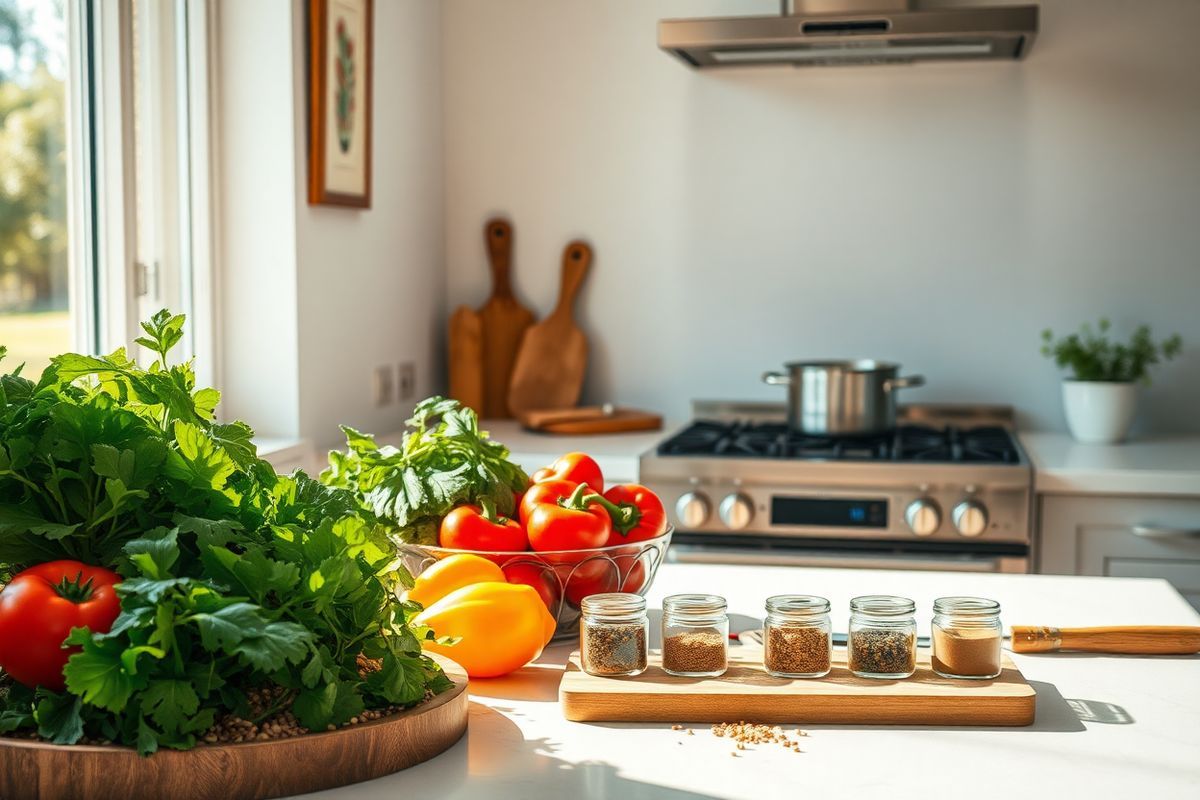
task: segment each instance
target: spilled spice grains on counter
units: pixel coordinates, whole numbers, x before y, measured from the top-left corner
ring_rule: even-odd
[[[745,751],[748,745],[765,744],[778,744],[795,753],[801,753],[798,740],[791,740],[779,725],[772,726],[741,721],[735,723],[719,723],[711,726],[711,731],[715,737],[732,739],[736,749],[730,754],[736,756],[738,751]],[[795,733],[796,738],[807,737],[807,732],[797,729]]]
[[[706,631],[692,631],[674,634],[664,638],[662,657],[662,665],[665,670],[682,673],[698,673],[719,672],[725,670],[727,665],[727,639],[714,629]]]
[[[871,630],[854,631],[850,637],[849,656],[849,670],[858,673],[891,674],[912,673],[915,669],[915,636],[909,631]]]

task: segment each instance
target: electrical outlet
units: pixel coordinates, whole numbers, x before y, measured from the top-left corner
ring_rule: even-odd
[[[380,408],[388,406],[396,402],[396,384],[395,373],[390,365],[377,366],[373,373],[373,397],[375,407]]]
[[[397,388],[398,400],[402,402],[413,400],[416,392],[416,384],[415,365],[413,361],[401,362],[398,366],[398,379]]]

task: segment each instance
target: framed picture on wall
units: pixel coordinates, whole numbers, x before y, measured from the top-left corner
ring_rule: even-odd
[[[309,0],[309,43],[310,65],[309,88],[309,203],[369,208],[371,204],[372,122],[373,0]]]

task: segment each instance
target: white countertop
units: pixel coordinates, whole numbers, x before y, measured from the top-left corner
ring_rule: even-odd
[[[562,435],[540,433],[527,430],[514,420],[484,420],[479,424],[493,439],[507,445],[512,455],[512,460],[531,473],[550,463],[560,455],[574,451],[586,452],[596,460],[608,482],[635,482],[639,474],[638,461],[641,454],[658,444],[671,428],[668,424],[663,430],[620,434]]]
[[[569,800],[711,798],[915,798],[1095,798],[1154,796],[1155,800],[1200,797],[1200,658],[1146,658],[1075,655],[1014,655],[1014,660],[1037,691],[1037,721],[1029,728],[807,726],[802,756],[764,745],[732,756],[729,742],[712,736],[707,725],[692,725],[694,737],[667,725],[593,724],[564,721],[557,703],[557,687],[569,647],[548,649],[538,663],[504,678],[471,682],[470,730],[464,740],[434,760],[386,778],[307,796],[333,800],[416,798]],[[719,591],[728,597],[735,630],[757,624],[764,596],[782,591],[811,592],[831,598],[836,629],[844,631],[849,597],[868,592],[900,593],[916,599],[925,631],[933,597],[971,592],[1000,600],[1006,623],[1069,626],[1111,624],[1200,624],[1200,617],[1162,580],[1046,576],[856,571],[666,564],[651,590],[651,608],[672,591]],[[1091,708],[1129,719],[1125,724],[1082,721],[1075,708]]]
[[[1035,488],[1038,493],[1071,494],[1094,494],[1200,495],[1200,435],[1163,436],[1136,440],[1116,445],[1090,445],[1077,442],[1065,433],[1030,432],[1020,434],[1019,438],[1034,467],[1035,473]]]

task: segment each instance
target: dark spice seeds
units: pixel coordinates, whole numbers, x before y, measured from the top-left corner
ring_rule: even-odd
[[[583,669],[591,675],[625,675],[642,671],[647,667],[647,648],[645,627],[641,624],[604,624],[600,625],[585,625],[582,629],[581,658]]]
[[[853,632],[850,638],[849,657],[849,667],[852,672],[859,673],[888,674],[911,674],[915,669],[915,637],[911,632],[905,631],[873,630],[861,630]]]

